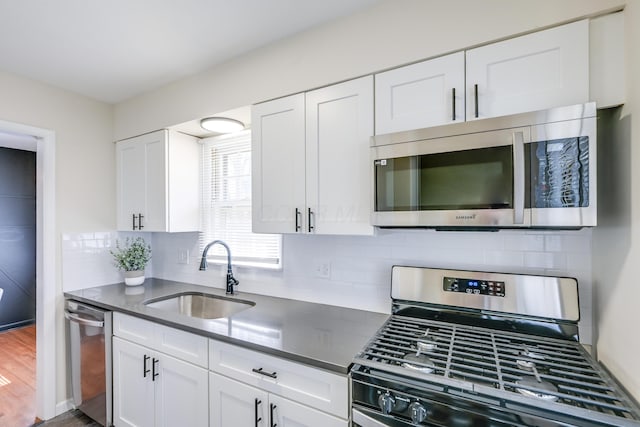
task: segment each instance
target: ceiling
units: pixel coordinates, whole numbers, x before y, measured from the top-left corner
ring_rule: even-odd
[[[198,73],[244,53],[334,19],[354,13],[380,0],[54,0],[0,0],[0,70],[37,80],[108,103],[117,103],[184,77]]]

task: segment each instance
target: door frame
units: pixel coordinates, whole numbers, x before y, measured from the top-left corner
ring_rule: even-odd
[[[36,152],[36,417],[46,420],[56,416],[56,382],[57,360],[57,323],[56,312],[58,303],[57,298],[61,292],[57,291],[56,254],[55,155],[55,132],[51,130],[0,120],[0,131],[18,135],[10,144],[0,144],[4,146]]]

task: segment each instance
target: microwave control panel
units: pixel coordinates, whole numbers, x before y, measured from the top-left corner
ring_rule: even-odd
[[[443,290],[447,292],[451,292],[490,296],[503,297],[505,296],[505,282],[501,281],[492,281],[461,278],[444,277],[443,282]]]

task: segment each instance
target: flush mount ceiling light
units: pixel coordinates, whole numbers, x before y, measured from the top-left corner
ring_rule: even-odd
[[[201,119],[200,124],[203,129],[213,132],[220,133],[230,133],[237,132],[242,130],[246,127],[242,122],[237,120],[224,117],[210,117]]]

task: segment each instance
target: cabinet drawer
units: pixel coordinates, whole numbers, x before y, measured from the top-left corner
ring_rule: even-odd
[[[154,324],[155,328],[156,342],[155,348],[162,352],[204,368],[208,368],[208,338],[163,325]]]
[[[154,347],[154,342],[155,340],[153,328],[154,323],[140,318],[123,314],[118,312],[113,312],[113,335],[147,347]]]
[[[348,382],[347,377],[280,358],[210,339],[209,357],[210,370],[230,377],[248,384],[332,414],[342,418],[348,418]]]
[[[114,313],[113,319],[113,334],[117,336],[194,364],[203,368],[208,368],[208,339],[204,337],[133,316],[120,313]]]

